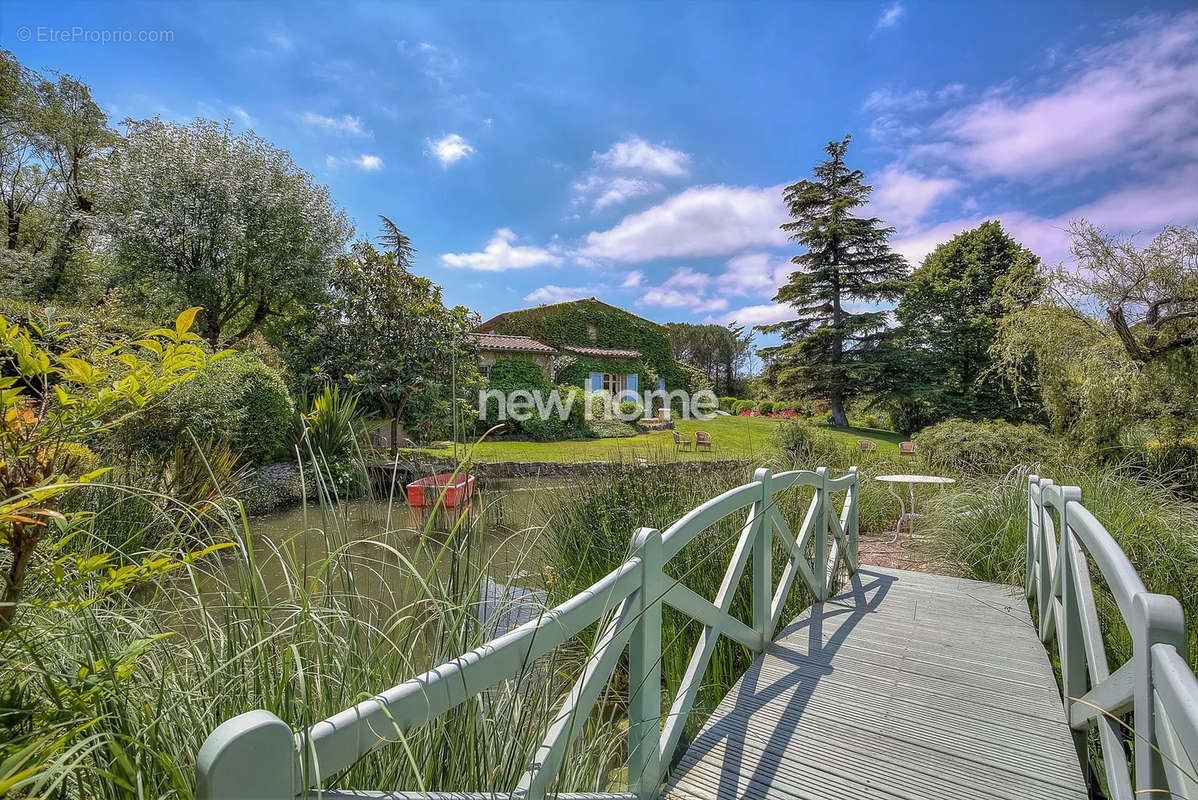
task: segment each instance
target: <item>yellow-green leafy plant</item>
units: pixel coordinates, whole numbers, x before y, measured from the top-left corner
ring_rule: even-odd
[[[0,599],[0,632],[8,628],[14,617],[35,551],[56,524],[67,520],[61,506],[70,493],[103,475],[106,469],[95,467],[86,443],[118,424],[125,423],[173,386],[198,374],[211,358],[201,346],[201,338],[190,331],[199,307],[181,312],[173,329],[153,329],[137,339],[86,353],[74,349],[56,353],[53,344],[66,339],[70,333],[57,323],[16,325],[0,314],[0,545],[9,551]]]

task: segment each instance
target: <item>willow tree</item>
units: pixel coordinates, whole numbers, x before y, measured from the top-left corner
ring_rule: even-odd
[[[761,350],[763,356],[777,361],[780,383],[789,384],[795,393],[826,398],[830,406],[833,425],[848,425],[844,407],[852,398],[868,392],[887,361],[877,347],[886,330],[887,311],[868,305],[895,299],[901,294],[908,268],[903,257],[891,250],[888,241],[894,230],[877,218],[854,215],[854,211],[867,203],[872,187],[866,184],[863,171],[848,168],[844,159],[851,137],[846,135],[843,140],[829,142],[825,150],[829,157],[813,169],[813,179],[790,184],[782,194],[791,219],[780,227],[806,251],[791,259],[798,268],[773,299],[793,307],[796,318],[760,327],[763,332],[781,334],[783,345]]]

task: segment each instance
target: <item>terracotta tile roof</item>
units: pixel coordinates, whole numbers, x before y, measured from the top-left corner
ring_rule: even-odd
[[[578,354],[600,357],[624,359],[632,359],[639,358],[641,354],[639,351],[622,349],[610,349],[594,347],[579,347],[566,345],[563,349]]]
[[[554,348],[526,336],[487,334],[481,333],[472,335],[479,348],[485,350],[553,354],[557,352]]]

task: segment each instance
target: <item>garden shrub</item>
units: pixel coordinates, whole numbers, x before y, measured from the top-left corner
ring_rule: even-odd
[[[643,410],[642,405],[634,401],[624,401],[619,404],[619,412],[622,417],[632,417],[632,421],[643,416]]]
[[[924,429],[914,437],[924,464],[932,470],[969,475],[1002,474],[1017,466],[1040,462],[1051,457],[1058,456],[1062,443],[1055,439],[1043,428],[1029,424],[1016,425],[1003,421],[972,422],[958,419],[952,419]]]
[[[213,362],[203,374],[172,389],[139,417],[136,425],[123,425],[117,436],[124,445],[145,451],[160,460],[172,458],[176,448],[194,446],[194,440],[225,444],[251,464],[269,463],[287,455],[294,412],[294,406],[281,376],[251,352],[231,354]]]
[[[821,465],[832,469],[848,467],[847,449],[826,431],[820,429],[805,421],[796,419],[782,422],[772,435],[774,444],[784,452],[792,465],[807,469],[815,469]]]
[[[745,411],[752,411],[754,408],[754,403],[750,400],[737,400],[733,407],[733,413],[739,414]]]
[[[763,414],[773,413],[775,409],[775,404],[769,400],[765,400],[760,403],[758,410]]]
[[[1137,472],[1158,480],[1180,494],[1193,499],[1198,497],[1198,426],[1185,420],[1174,417],[1161,417],[1153,421],[1125,428],[1120,438],[1124,464]]]
[[[618,420],[601,420],[590,423],[590,429],[597,438],[626,438],[638,435],[637,429],[632,425]]]
[[[309,411],[301,415],[295,415],[291,435],[293,444],[299,448],[300,457],[305,460],[314,454],[332,459],[350,459],[358,452],[357,439],[363,433],[364,415],[360,409],[356,392],[342,392],[337,385],[326,385],[313,400]]]
[[[737,398],[729,396],[719,397],[719,406],[720,410],[730,413],[732,413],[737,402]]]

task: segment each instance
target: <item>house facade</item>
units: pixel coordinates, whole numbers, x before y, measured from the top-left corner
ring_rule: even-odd
[[[679,384],[680,369],[674,360],[669,338],[664,326],[593,298],[501,313],[475,328],[483,370],[496,360],[517,353],[544,353],[551,366],[551,377],[556,383],[576,386],[594,392],[605,392],[616,398],[625,393],[639,394],[649,389],[688,388]]]

